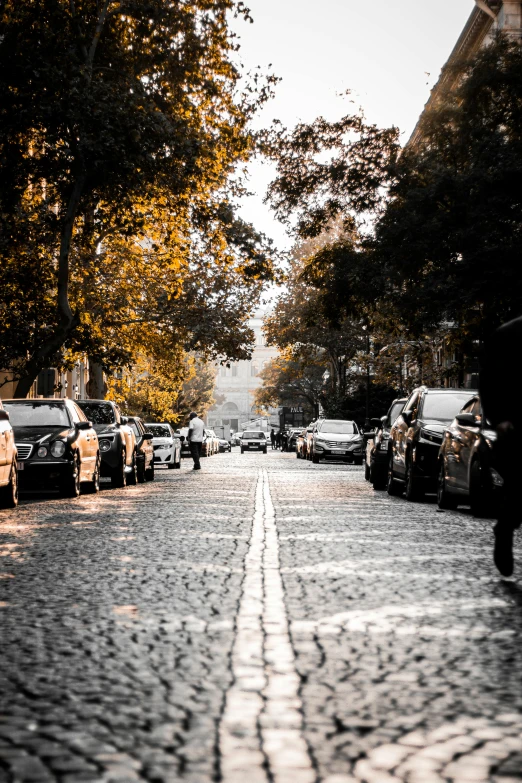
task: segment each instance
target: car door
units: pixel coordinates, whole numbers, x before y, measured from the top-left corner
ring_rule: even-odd
[[[10,470],[10,463],[8,466],[8,456],[9,436],[8,434],[11,429],[8,419],[7,413],[5,412],[0,403],[0,484],[2,486],[8,482]]]
[[[480,411],[480,403],[478,398],[474,398],[463,408],[461,412],[473,415],[475,419],[475,425],[464,425],[457,422],[455,429],[455,487],[460,489],[467,490],[468,486],[469,465],[474,446],[477,440],[480,436],[480,426],[481,422]]]
[[[419,406],[421,395],[420,391],[415,391],[411,395],[402,412],[398,417],[393,428],[394,435],[392,444],[394,465],[394,472],[400,476],[405,476],[406,472],[406,456],[408,445],[408,434],[411,427],[415,424],[418,414]]]
[[[76,436],[75,441],[79,451],[81,464],[81,468],[80,481],[87,481],[91,478],[94,468],[91,449],[91,433],[90,429],[79,429],[76,425],[87,420],[84,414],[80,411],[78,407],[71,402],[66,403],[73,424],[76,428]]]

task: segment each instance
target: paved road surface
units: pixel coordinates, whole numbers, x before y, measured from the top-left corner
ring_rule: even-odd
[[[83,497],[76,501],[37,497],[26,501],[16,513],[0,511],[0,781],[113,781],[265,783],[442,783],[510,782],[522,780],[522,591],[517,580],[500,580],[491,562],[491,522],[473,519],[466,511],[440,513],[433,503],[414,504],[376,492],[363,480],[361,468],[300,462],[292,454],[244,455],[235,452],[203,460],[203,471],[158,471],[155,483]]]

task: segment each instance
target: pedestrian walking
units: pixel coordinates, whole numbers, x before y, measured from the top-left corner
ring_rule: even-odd
[[[274,429],[272,428],[270,433],[270,437],[272,450],[276,449],[275,448],[275,446],[276,438]]]
[[[514,568],[513,551],[514,531],[520,527],[522,520],[522,506],[519,494],[519,486],[522,473],[522,456],[520,448],[520,439],[522,432],[522,412],[517,391],[522,381],[522,368],[520,362],[520,352],[522,344],[522,318],[518,318],[501,326],[486,344],[482,354],[479,387],[484,415],[496,430],[497,438],[493,450],[494,467],[503,478],[503,495],[495,528],[494,561],[502,576],[511,576]]]
[[[279,431],[276,435],[276,449],[279,449],[281,444],[281,434]]]
[[[195,412],[191,412],[189,417],[190,421],[188,431],[188,439],[190,451],[194,462],[194,470],[201,470],[200,460],[202,449],[202,445],[204,437],[204,423]]]

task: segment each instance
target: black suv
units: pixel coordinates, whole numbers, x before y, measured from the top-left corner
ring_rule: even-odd
[[[393,401],[386,415],[379,419],[373,419],[371,423],[375,425],[375,430],[364,435],[364,439],[367,443],[366,447],[365,468],[365,478],[370,481],[375,490],[386,490],[388,469],[388,446],[391,429],[408,399],[402,398]]]
[[[389,495],[399,495],[404,489],[407,500],[421,500],[427,492],[435,492],[437,488],[439,450],[442,443],[444,430],[471,397],[477,393],[473,390],[432,388],[422,386],[413,391],[391,430],[388,453],[388,475],[387,490]]]

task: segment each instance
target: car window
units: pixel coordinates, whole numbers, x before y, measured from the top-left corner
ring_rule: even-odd
[[[77,403],[88,419],[96,425],[110,424],[114,424],[116,421],[114,410],[111,404],[107,402],[82,402]]]
[[[469,398],[469,392],[439,393],[426,393],[424,401],[422,414],[424,419],[433,419],[446,422],[450,422],[458,413]]]
[[[72,409],[75,413],[79,420],[80,421],[88,421],[87,417],[85,415],[81,409],[76,403],[72,403],[71,406]],[[75,421],[77,420],[76,418]]]
[[[130,427],[134,433],[136,437],[137,438],[141,437],[142,434],[137,423],[134,421],[129,421],[128,423]]]
[[[245,431],[242,436],[245,439],[264,439],[265,436],[263,432],[255,431]]]
[[[52,403],[41,403],[30,401],[25,402],[8,403],[4,403],[4,408],[9,412],[11,426],[16,427],[31,426],[44,427],[55,426],[70,427],[72,422],[67,408],[62,402]]]
[[[325,420],[320,423],[317,431],[335,434],[356,434],[358,431],[355,422],[338,420]]]
[[[171,437],[171,431],[169,425],[161,424],[146,424],[146,430],[155,437],[164,437],[166,438]]]
[[[388,415],[387,419],[386,424],[391,427],[395,422],[398,417],[402,411],[404,407],[404,402],[394,403]]]

